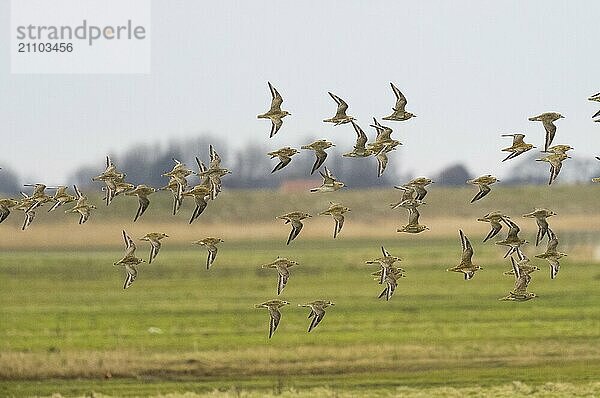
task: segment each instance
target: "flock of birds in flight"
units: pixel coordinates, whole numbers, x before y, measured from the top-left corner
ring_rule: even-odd
[[[104,200],[107,207],[118,195],[137,196],[139,206],[133,220],[137,221],[149,207],[151,194],[163,190],[170,191],[173,199],[172,214],[177,214],[185,198],[193,198],[195,207],[189,220],[190,225],[204,212],[210,201],[216,200],[222,189],[221,179],[232,172],[221,166],[221,158],[211,144],[209,148],[210,162],[208,167],[196,156],[197,172],[176,159],[172,169],[162,175],[169,178],[167,185],[157,189],[144,184],[135,185],[126,181],[126,177],[107,156],[105,170],[91,180],[103,183]],[[536,294],[528,291],[532,273],[539,270],[522,250],[522,246],[530,242],[519,236],[520,228],[509,215],[493,211],[476,220],[491,224],[491,230],[482,242],[490,240],[506,226],[508,230],[506,237],[494,243],[509,248],[503,258],[510,258],[511,269],[504,273],[514,278],[514,288],[501,301],[525,301],[535,298]],[[33,188],[31,195],[21,192],[22,199],[0,198],[0,224],[10,215],[12,209],[23,211],[26,216],[21,229],[26,230],[33,221],[37,210],[48,203],[50,212],[75,201],[75,205],[64,213],[79,213],[79,224],[85,223],[96,206],[74,185],[74,195],[69,194],[66,186],[49,187],[39,183],[25,185]],[[370,143],[366,134],[353,117],[347,114],[348,105],[341,97],[329,92],[337,107],[335,115],[322,121],[336,126],[350,123],[358,136],[353,149],[342,156],[352,158],[367,158],[373,155],[378,161],[378,178],[383,174],[388,163],[388,154],[402,144],[391,137],[392,129],[381,124],[374,117],[372,126],[376,131],[376,139]],[[425,204],[426,187],[434,182],[428,177],[419,177],[395,188],[401,191],[401,200],[389,206],[393,209],[403,208],[408,211],[408,223],[398,228],[397,232],[417,234],[430,228],[420,223],[418,207]],[[549,185],[555,181],[572,147],[564,144],[551,146],[557,130],[555,122],[563,117],[560,113],[548,112],[528,119],[541,122],[545,130],[544,156],[535,160],[550,163]],[[556,277],[560,268],[560,259],[568,254],[558,251],[558,239],[546,220],[557,213],[542,207],[522,216],[535,219],[538,227],[535,243],[536,247],[547,237],[546,251],[534,257],[548,261],[552,280]],[[380,268],[371,275],[384,288],[377,298],[391,299],[400,279],[405,276],[405,270],[398,266],[401,258],[391,254],[382,246],[382,256],[365,262]],[[316,159],[310,174],[318,170],[323,179],[322,185],[309,190],[320,193],[334,192],[345,187],[324,164],[327,157],[326,149],[335,146],[331,141],[321,139],[300,148],[315,151]],[[138,265],[146,261],[136,256],[136,242],[123,229],[122,233],[126,253],[113,265],[122,267],[127,271],[123,289],[129,288],[138,276]],[[277,134],[289,112],[281,109],[283,98],[269,81],[268,86],[272,97],[270,109],[257,117],[271,120],[270,138]],[[465,280],[470,280],[481,267],[473,263],[473,248],[467,236],[459,229],[462,254],[459,264],[446,270],[463,274]],[[279,297],[288,283],[291,267],[299,264],[295,261],[279,257],[272,262],[261,267],[275,269],[278,275],[276,292]],[[381,120],[401,122],[417,116],[406,110],[407,99],[394,84],[390,82],[396,101],[391,114]],[[294,211],[275,217],[292,226],[286,244],[288,245],[299,236],[305,219],[312,217],[307,211]],[[281,308],[291,303],[280,299],[273,299],[254,306],[269,310],[269,339],[273,335],[281,319]],[[329,300],[318,299],[298,306],[310,308],[308,333],[314,329],[324,317],[326,308],[336,305]],[[349,208],[339,203],[329,202],[328,208],[320,213],[334,219],[333,239],[340,234]],[[536,147],[524,141],[525,134],[502,134],[502,137],[512,137],[512,145],[501,150],[510,153],[502,161],[510,160]],[[491,192],[491,185],[499,181],[495,176],[488,174],[465,182],[478,187],[478,191],[470,203],[480,200]],[[289,165],[298,150],[287,146],[266,154],[279,160],[272,173],[279,171]],[[216,237],[207,237],[191,243],[205,247],[208,252],[205,268],[210,269],[217,256],[217,245],[225,241]],[[150,243],[149,264],[158,256],[162,239],[170,237],[166,233],[151,232],[138,239]],[[188,179],[191,175],[200,179],[199,184],[190,186]],[[600,102],[600,93],[589,97],[590,101]],[[600,110],[593,116],[594,122],[600,122]],[[54,189],[54,195],[47,194],[46,189]],[[592,182],[600,182],[598,176]]]

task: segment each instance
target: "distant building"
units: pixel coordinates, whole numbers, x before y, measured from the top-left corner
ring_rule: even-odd
[[[308,191],[312,188],[316,187],[321,185],[322,181],[321,179],[292,179],[290,180],[286,180],[282,181],[279,187],[279,191],[283,193],[303,192]]]

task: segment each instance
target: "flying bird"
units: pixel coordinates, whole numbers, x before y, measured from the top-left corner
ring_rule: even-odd
[[[396,98],[396,105],[392,108],[393,112],[391,115],[382,118],[383,120],[400,121],[404,121],[417,116],[412,113],[406,111],[405,108],[407,104],[407,100],[403,93],[392,83],[390,83],[393,92]]]
[[[332,123],[335,125],[345,124],[357,119],[353,117],[347,115],[348,104],[338,96],[330,92],[328,92],[331,98],[336,102],[337,106],[336,114],[331,118],[322,121],[328,123]]]
[[[527,289],[531,281],[531,277],[530,273],[522,272],[522,271],[517,262],[516,263],[512,255],[510,258],[513,269],[513,273],[515,278],[515,282],[514,289],[510,291],[508,295],[498,300],[503,301],[526,301],[535,298],[537,294],[530,292],[528,292]]]
[[[461,262],[456,266],[447,269],[446,271],[463,273],[465,281],[474,278],[475,272],[482,269],[479,265],[473,265],[472,259],[474,252],[472,246],[470,242],[462,230],[459,230],[462,252],[461,258]]]
[[[312,143],[307,145],[301,146],[301,149],[311,150],[315,152],[316,159],[311,170],[311,175],[318,169],[320,168],[327,158],[327,154],[324,150],[336,145],[331,142],[324,139],[323,139],[312,142]]]
[[[557,214],[549,209],[541,208],[537,208],[531,212],[523,215],[524,218],[535,218],[537,223],[538,229],[536,236],[536,241],[535,245],[538,246],[540,241],[547,235],[550,240],[550,234],[551,230],[547,221],[545,219]]]
[[[588,98],[589,101],[600,102],[600,93],[596,93]],[[592,117],[594,119],[599,116],[600,116],[600,110],[596,112]],[[594,121],[596,121],[596,122],[600,121],[600,119]]]
[[[148,263],[150,264],[157,256],[161,247],[161,240],[170,236],[164,233],[151,232],[144,235],[140,240],[149,242],[151,246],[151,249]]]
[[[345,218],[343,214],[352,210],[350,208],[334,202],[330,202],[330,206],[324,211],[318,214],[321,215],[327,215],[332,216],[335,222],[333,236],[334,240],[340,232],[344,224]]]
[[[550,164],[550,175],[548,185],[551,185],[555,181],[559,174],[561,170],[563,161],[571,157],[563,153],[553,153],[551,154],[539,159],[536,159],[536,161],[541,161],[546,162]]]
[[[287,213],[283,215],[275,217],[278,219],[284,220],[286,224],[291,223],[292,228],[287,241],[286,244],[287,245],[298,236],[303,227],[303,223],[301,221],[307,218],[313,217],[309,213],[297,211]]]
[[[63,205],[76,201],[77,197],[67,193],[67,186],[57,186],[54,195],[51,197],[54,202],[53,206],[47,212],[51,212]]]
[[[353,121],[351,121],[353,127],[357,135],[357,139],[352,151],[343,154],[342,156],[346,157],[357,158],[362,158],[371,156],[373,154],[372,150],[365,148],[368,141],[368,137],[361,127]]]
[[[125,195],[132,196],[137,196],[139,204],[136,214],[133,221],[136,222],[138,218],[142,216],[148,207],[150,203],[148,196],[157,191],[156,189],[148,186],[144,184],[140,184],[131,190],[125,193]]]
[[[328,300],[314,300],[316,301],[309,302],[305,304],[297,304],[301,307],[306,307],[310,308],[310,312],[308,318],[312,318],[311,322],[307,331],[310,332],[321,322],[325,315],[325,309],[330,306],[334,306],[336,304]]]
[[[298,262],[284,258],[278,257],[276,260],[270,263],[262,265],[261,269],[262,268],[273,268],[277,270],[278,274],[277,291],[278,296],[286,286],[290,276],[289,268],[293,266],[298,265]]]
[[[283,118],[291,114],[287,111],[281,110],[281,106],[283,102],[283,99],[277,90],[274,88],[270,82],[268,82],[269,89],[272,97],[270,109],[266,113],[258,115],[257,118],[263,118],[270,119],[272,124],[269,138],[272,138],[277,133],[283,124]]]
[[[524,142],[525,135],[517,133],[518,134],[501,134],[502,137],[513,137],[512,146],[502,149],[503,152],[510,152],[510,154],[501,161],[503,162],[507,160],[512,159],[536,147],[532,144],[529,144]]]
[[[70,209],[65,211],[65,213],[76,213],[76,212],[80,214],[79,225],[83,224],[90,218],[91,210],[96,209],[96,206],[88,203],[88,198],[84,195],[78,190],[77,186],[74,185],[74,190],[76,194],[77,198],[76,206]]]
[[[420,214],[416,207],[414,208],[409,208],[409,219],[407,224],[397,229],[397,232],[415,233],[419,233],[429,229],[426,225],[419,224],[419,220]]]
[[[550,230],[549,233],[549,240],[547,244],[547,248],[545,252],[541,254],[534,256],[538,258],[545,259],[549,263],[550,267],[551,275],[551,279],[554,279],[557,275],[560,268],[560,264],[559,260],[568,254],[557,251],[558,243],[558,239],[554,232]]]
[[[487,222],[491,224],[491,229],[487,236],[483,240],[484,243],[495,236],[499,233],[503,226],[501,222],[504,219],[509,217],[498,211],[494,211],[487,214],[482,217],[476,220],[482,222]]]
[[[557,128],[554,122],[564,117],[560,113],[552,112],[546,112],[548,113],[543,113],[537,116],[531,117],[527,120],[532,121],[541,121],[543,125],[546,132],[544,148],[544,151],[547,151],[551,144],[555,136],[556,130]]]
[[[10,215],[12,207],[13,208],[14,208],[19,205],[19,201],[14,199],[7,198],[4,198],[0,199],[0,223],[1,223]]]
[[[310,192],[333,192],[338,190],[344,187],[346,185],[342,182],[337,180],[335,176],[330,172],[326,166],[324,168],[325,173],[319,171],[323,179],[322,186],[310,189]]]
[[[192,244],[196,244],[204,247],[208,250],[208,254],[206,264],[207,271],[211,266],[216,258],[218,250],[217,248],[217,244],[225,242],[222,239],[213,237],[206,237],[206,238],[192,242]]]
[[[520,230],[519,226],[514,222],[508,218],[502,218],[502,221],[508,226],[509,230],[505,239],[500,241],[495,242],[496,245],[508,246],[509,248],[504,257],[505,258],[514,253],[520,251],[520,247],[524,244],[530,243],[527,240],[519,238],[518,233],[519,235]]]
[[[479,200],[488,194],[491,190],[490,185],[500,181],[495,176],[489,175],[484,175],[474,179],[467,180],[466,183],[478,186],[479,190],[475,196],[472,199],[470,203],[474,203],[475,201]]]
[[[390,300],[397,287],[398,283],[398,279],[405,277],[404,270],[398,267],[390,266],[385,276],[384,282],[385,286],[384,290],[379,294],[378,298],[384,298],[385,296],[386,302]],[[372,273],[371,275],[376,276],[375,280],[380,280],[383,270],[383,269]]]
[[[411,187],[415,189],[416,195],[415,199],[422,201],[428,193],[425,187],[435,182],[429,178],[425,177],[418,177],[403,185],[406,187]]]
[[[382,257],[376,258],[371,260],[365,261],[365,264],[376,264],[380,266],[380,273],[378,273],[379,277],[379,284],[383,284],[389,271],[393,267],[395,263],[401,261],[401,258],[396,256],[391,255],[385,248],[385,247],[381,245]],[[405,271],[398,267],[397,267],[398,270]]]
[[[269,330],[269,338],[271,338],[277,328],[279,324],[281,319],[281,315],[280,308],[291,303],[277,299],[273,299],[260,304],[256,304],[254,308],[264,308],[268,310],[270,315]]]
[[[273,151],[266,154],[272,158],[270,159],[278,158],[279,162],[271,172],[273,173],[282,169],[290,163],[293,155],[294,155],[300,152],[296,149],[289,147],[284,147],[274,151]]]
[[[113,266],[123,266],[125,269],[127,275],[122,289],[126,289],[131,286],[137,277],[138,273],[137,266],[141,263],[145,262],[144,260],[135,256],[136,247],[135,243],[131,237],[123,229],[122,233],[125,244],[125,253],[123,257],[118,261],[113,264]]]

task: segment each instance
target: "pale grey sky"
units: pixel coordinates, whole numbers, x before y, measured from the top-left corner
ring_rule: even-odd
[[[407,122],[389,123],[404,145],[391,157],[402,155],[401,166],[421,175],[432,174],[445,165],[463,160],[474,174],[494,173],[500,176],[511,166],[499,163],[503,156],[499,150],[511,143],[499,133],[522,132],[538,147],[543,145],[543,126],[526,118],[547,111],[560,111],[566,118],[559,121],[555,143],[568,143],[576,148],[574,156],[600,155],[600,125],[590,119],[600,106],[585,99],[600,89],[597,20],[600,10],[599,1],[307,1],[152,1],[152,72],[148,75],[11,75],[8,40],[0,40],[0,161],[20,170],[20,174],[53,184],[63,181],[78,165],[95,161],[100,165],[106,152],[119,152],[140,141],[166,142],[169,137],[188,137],[205,131],[221,135],[239,147],[255,139],[273,148],[298,144],[301,138],[310,135],[331,139],[342,149],[351,149],[355,136],[351,125],[334,127],[321,121],[335,112],[335,105],[326,92],[332,91],[349,102],[349,111],[372,137],[371,117],[388,115],[395,100],[388,84],[392,80],[408,98],[408,109],[419,116]],[[284,108],[292,113],[277,136],[269,140],[269,122],[255,118],[269,107],[268,79],[284,95]],[[0,23],[4,35],[9,35],[9,0],[0,0]]]

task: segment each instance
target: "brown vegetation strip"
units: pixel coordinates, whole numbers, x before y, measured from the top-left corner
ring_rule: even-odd
[[[208,351],[173,354],[116,351],[110,352],[84,351],[73,352],[43,353],[4,352],[0,354],[0,380],[64,378],[101,378],[108,374],[114,377],[130,377],[149,376],[174,379],[192,376],[218,377],[280,375],[303,375],[357,373],[371,373],[379,370],[388,372],[433,370],[459,366],[463,367],[488,366],[523,366],[561,362],[600,361],[600,348],[582,343],[569,345],[566,349],[552,343],[545,347],[529,344],[503,345],[491,344],[477,345],[477,359],[473,360],[470,352],[460,347],[440,346],[374,344],[348,347],[345,351],[327,346],[304,346],[291,348],[283,352],[275,348],[263,347],[232,351]],[[555,355],[558,349],[561,353],[560,358]]]
[[[170,235],[169,244],[188,245],[191,241],[207,236],[220,236],[227,240],[257,240],[286,239],[290,228],[281,221],[273,219],[269,222],[255,222],[242,225],[235,223],[213,223],[199,222],[191,226],[185,223],[163,222],[142,222],[134,224],[130,222],[105,222],[93,220],[82,226],[69,222],[35,224],[25,231],[21,231],[17,225],[3,225],[3,238],[0,242],[0,248],[7,249],[81,248],[119,247],[121,243],[120,232],[125,228],[131,236],[139,237],[148,232],[164,232]],[[349,214],[339,239],[351,238],[381,238],[414,239],[415,235],[397,233],[396,229],[407,221],[404,212],[399,212],[393,217],[377,219],[370,222],[353,220]],[[462,228],[469,234],[485,236],[489,228],[489,224],[462,217],[442,217],[428,218],[422,215],[421,222],[429,226],[431,230],[421,233],[419,237],[447,238],[456,236],[458,228]],[[588,239],[600,237],[600,215],[571,215],[551,218],[551,226],[558,234],[571,233],[585,233]],[[316,217],[306,221],[301,237],[307,239],[331,238],[334,221],[329,217]],[[519,222],[524,233],[534,235],[537,228],[534,221],[524,219]]]

